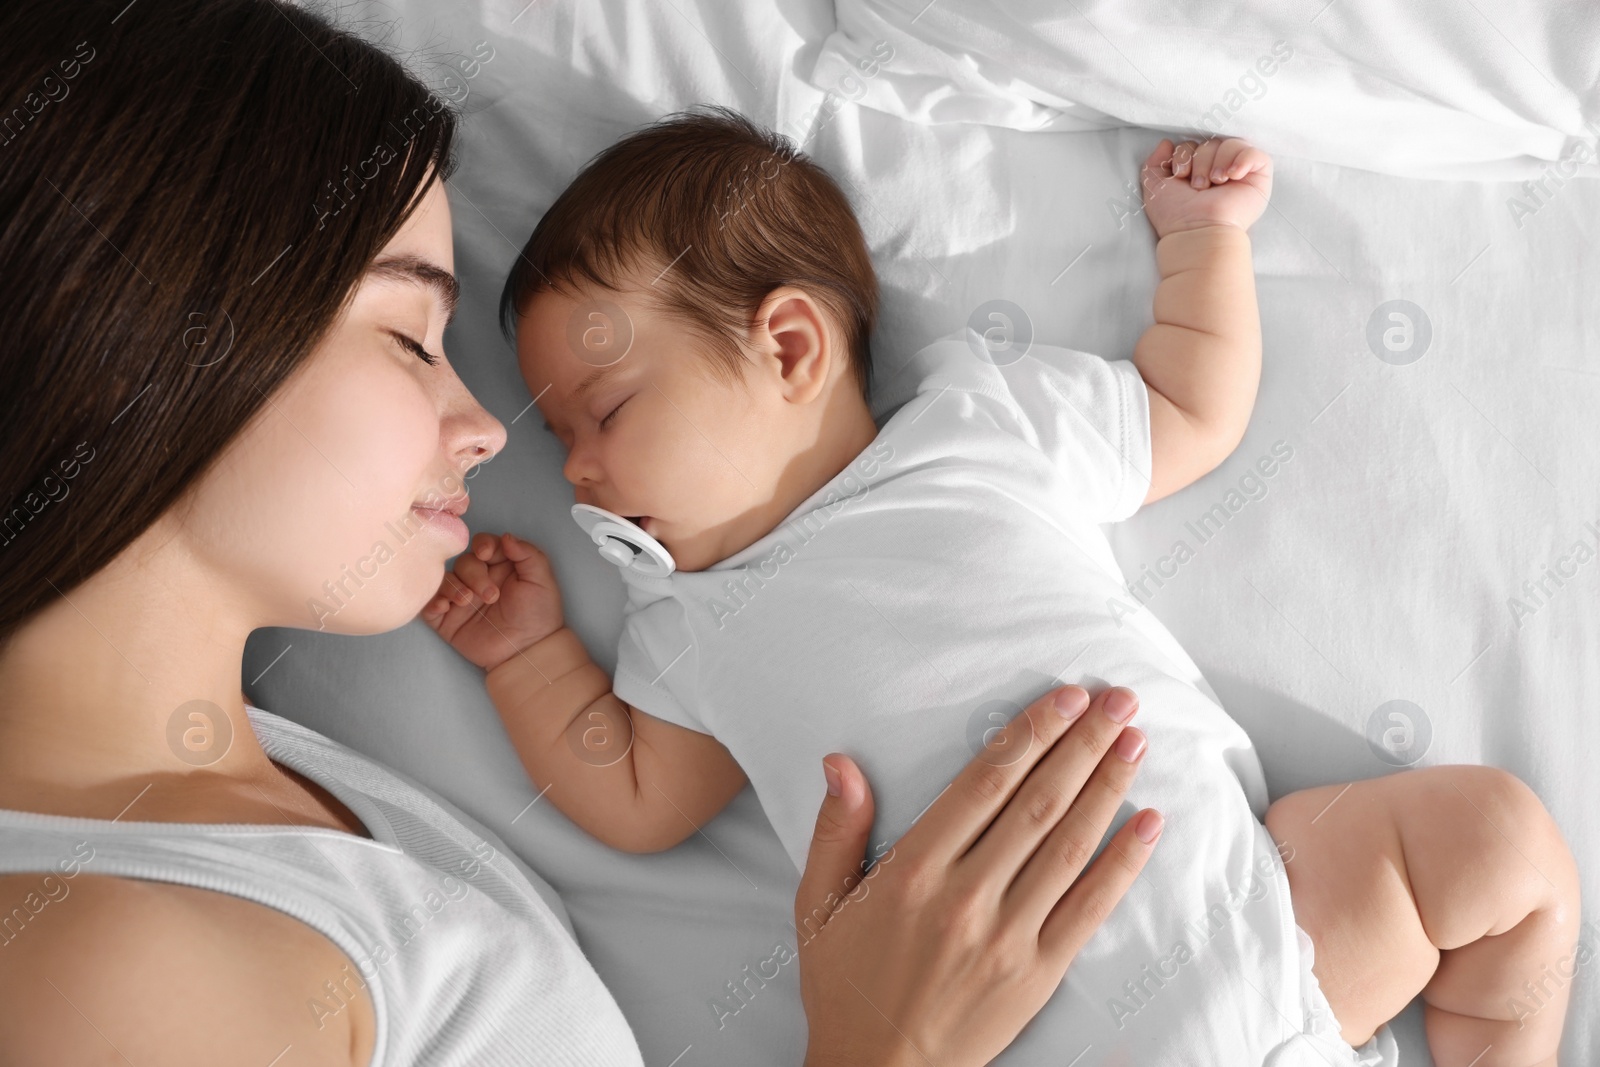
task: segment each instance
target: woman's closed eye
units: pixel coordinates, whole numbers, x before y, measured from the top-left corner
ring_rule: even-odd
[[[390,334],[406,348],[422,359],[426,363],[431,366],[437,365],[440,361],[441,357],[428,352],[421,343],[408,336],[397,331],[390,330]]]

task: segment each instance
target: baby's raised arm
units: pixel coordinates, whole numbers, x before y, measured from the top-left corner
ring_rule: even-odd
[[[479,533],[423,612],[421,617],[465,657],[487,671],[487,688],[529,777],[562,812],[603,843],[628,852],[659,852],[684,840],[719,811],[742,789],[747,779],[724,746],[711,737],[652,717],[616,699],[610,678],[592,660],[576,634],[564,625],[558,588],[545,555],[534,546],[513,536]]]
[[[1142,176],[1145,212],[1158,237],[1157,262],[1161,277],[1153,300],[1154,322],[1136,343],[1133,360],[1148,388],[1152,453],[1151,483],[1145,504],[1177,491],[1216,467],[1240,443],[1252,411],[1260,376],[1261,336],[1248,227],[1261,216],[1271,192],[1272,168],[1270,157],[1238,138],[1178,145],[1164,139],[1145,161]]]

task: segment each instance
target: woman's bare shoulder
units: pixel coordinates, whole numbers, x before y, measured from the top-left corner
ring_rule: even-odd
[[[167,883],[82,874],[70,879],[23,874],[0,877],[0,998],[10,1022],[0,1030],[0,1062],[159,1063],[182,1067],[223,1062],[270,1063],[292,1047],[295,1063],[323,1067],[368,1067],[373,1043],[373,1008],[358,971],[335,945],[312,928],[277,910],[226,894]]]

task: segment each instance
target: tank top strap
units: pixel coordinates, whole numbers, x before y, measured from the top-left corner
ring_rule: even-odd
[[[325,787],[362,821],[371,838],[329,828],[282,825],[143,822],[123,817],[107,820],[0,809],[0,874],[30,875],[0,903],[0,948],[28,934],[28,926],[70,897],[75,880],[86,874],[158,881],[225,893],[275,909],[315,929],[346,954],[355,973],[345,977],[368,990],[377,1024],[372,1064],[521,1064],[549,1056],[579,1065],[643,1064],[628,1024],[574,939],[570,918],[555,891],[485,828],[425,788],[318,733],[260,709],[247,708],[252,728],[269,757]],[[338,1012],[337,993],[308,999],[308,1012]]]

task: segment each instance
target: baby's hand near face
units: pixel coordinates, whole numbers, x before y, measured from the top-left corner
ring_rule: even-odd
[[[1263,214],[1272,189],[1272,161],[1265,152],[1238,138],[1213,138],[1201,144],[1188,140],[1174,147],[1170,140],[1164,138],[1144,162],[1141,177],[1145,212],[1159,239],[1173,232],[1209,225],[1234,225],[1245,230]]]
[[[560,629],[564,623],[560,594],[546,555],[535,546],[508,533],[498,536],[479,532],[446,575],[437,594],[421,611],[421,618],[468,660],[488,671]]]

